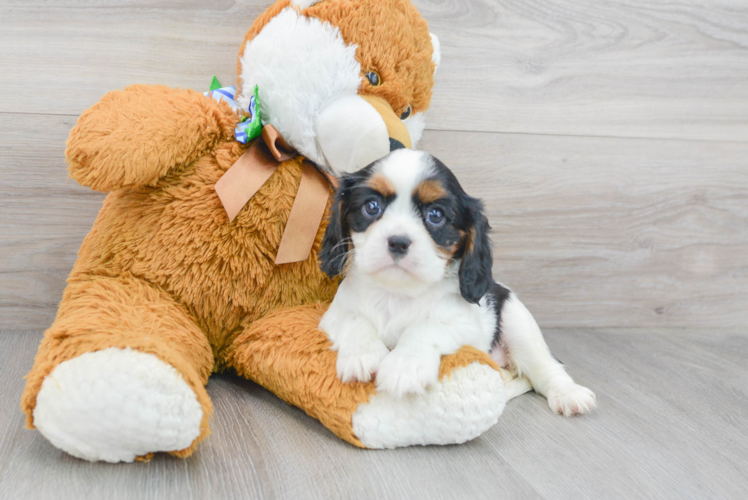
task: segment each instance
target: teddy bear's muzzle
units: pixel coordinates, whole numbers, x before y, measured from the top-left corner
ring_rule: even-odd
[[[324,156],[332,170],[337,174],[356,171],[385,156],[392,150],[403,147],[412,148],[412,143],[407,128],[384,99],[369,95],[350,95],[336,99],[321,111],[314,119],[314,130],[318,147]]]

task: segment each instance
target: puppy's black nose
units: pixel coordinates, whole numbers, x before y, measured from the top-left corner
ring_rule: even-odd
[[[397,257],[402,256],[406,254],[411,243],[410,239],[404,236],[393,236],[388,238],[388,247],[389,251],[392,255]]]

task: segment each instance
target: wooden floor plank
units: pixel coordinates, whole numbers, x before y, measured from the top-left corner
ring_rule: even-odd
[[[745,415],[735,419],[748,399],[748,370],[743,360],[748,348],[746,331],[683,330],[675,331],[623,330],[547,330],[546,337],[555,355],[564,361],[579,383],[587,384],[598,394],[599,410],[587,418],[566,421],[535,409],[545,401],[535,394],[517,399],[515,408],[507,411],[496,427],[487,433],[486,438],[502,457],[514,466],[517,472],[546,498],[743,498],[748,490],[745,472],[748,468],[748,435]],[[500,433],[505,437],[501,443],[493,437]]]
[[[469,193],[485,200],[494,233],[495,277],[517,291],[544,327],[659,326],[701,326],[734,327],[748,324],[748,308],[744,299],[748,290],[748,146],[740,143],[620,139],[427,131],[421,144],[452,167]],[[98,213],[104,195],[82,188],[67,177],[64,162],[64,141],[75,120],[71,117],[45,116],[45,140],[39,145],[35,132],[40,118],[23,115],[0,115],[0,199],[0,327],[44,329],[51,323],[79,246]]]
[[[748,488],[748,433],[746,429],[748,370],[743,360],[748,349],[748,330],[646,329],[549,330],[545,333],[554,353],[566,363],[574,377],[597,392],[600,408],[592,415],[567,420],[550,412],[544,399],[532,393],[511,401],[497,425],[479,438],[462,446],[418,447],[385,451],[359,450],[338,440],[316,421],[252,383],[227,375],[213,377],[208,387],[215,406],[211,435],[193,458],[182,460],[159,455],[149,464],[91,464],[70,457],[50,446],[39,433],[22,429],[23,416],[16,410],[25,372],[30,368],[41,333],[0,331],[0,377],[7,382],[0,387],[0,490],[9,498],[60,499],[90,497],[158,499],[163,498],[509,498],[744,498]]]
[[[420,0],[415,2],[442,43],[442,66],[438,71],[429,127],[440,130],[487,131],[577,135],[675,138],[748,141],[748,4],[737,0],[654,0],[607,0],[504,2],[493,0],[436,1]],[[152,2],[64,0],[52,3],[40,0],[1,0],[0,5],[0,44],[5,49],[0,64],[0,112],[78,114],[98,100],[105,92],[134,83],[156,83],[205,90],[214,74],[230,84],[235,78],[235,57],[246,29],[271,0],[197,2],[161,0]]]

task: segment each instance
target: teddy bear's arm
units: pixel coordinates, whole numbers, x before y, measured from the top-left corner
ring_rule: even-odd
[[[318,420],[339,437],[356,446],[370,448],[390,448],[413,445],[461,443],[476,437],[496,423],[505,406],[504,378],[511,377],[494,363],[487,354],[469,346],[462,347],[457,353],[444,357],[441,362],[438,383],[425,394],[397,399],[387,393],[377,393],[374,382],[343,383],[336,373],[336,355],[326,334],[317,328],[327,305],[317,304],[275,310],[258,321],[251,322],[229,345],[225,355],[226,363],[240,375],[253,380]]]
[[[133,85],[122,90],[109,92],[95,105],[82,114],[70,134],[67,145],[66,158],[71,176],[82,185],[105,192],[124,187],[135,188],[154,184],[174,168],[189,163],[212,149],[219,141],[233,138],[233,129],[239,118],[226,104],[217,102],[195,91],[169,88],[165,86]]]

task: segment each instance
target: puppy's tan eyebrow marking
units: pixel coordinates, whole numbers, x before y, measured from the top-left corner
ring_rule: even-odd
[[[369,187],[380,193],[383,197],[387,198],[396,194],[396,189],[394,185],[383,173],[377,173],[370,177],[366,183]]]
[[[412,194],[419,199],[422,203],[427,204],[432,203],[449,195],[440,181],[433,179],[428,179],[421,182],[414,190]]]

